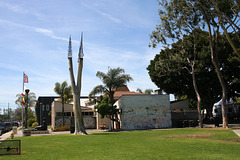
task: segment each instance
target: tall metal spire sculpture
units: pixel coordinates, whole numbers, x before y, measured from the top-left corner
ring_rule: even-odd
[[[83,61],[83,40],[82,42],[83,36],[83,32],[81,35],[80,49],[79,47],[78,64],[77,79],[77,83],[76,85],[73,71],[72,58],[72,50],[71,41],[71,37],[70,35],[69,42],[68,54],[69,70],[71,83],[73,96],[73,102],[74,102],[73,106],[75,125],[75,130],[74,134],[77,135],[86,135],[87,133],[85,130],[82,113],[81,110],[80,96],[81,94],[81,81],[82,77]]]

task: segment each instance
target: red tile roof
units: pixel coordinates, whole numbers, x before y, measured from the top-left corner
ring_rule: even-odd
[[[114,99],[117,100],[123,95],[145,95],[147,94],[134,92],[126,91],[115,91],[114,95]]]
[[[112,90],[115,91],[114,94],[114,99],[117,100],[123,95],[147,95],[143,93],[134,92],[130,92],[130,91],[127,86],[121,86],[123,87],[119,87],[115,89]]]

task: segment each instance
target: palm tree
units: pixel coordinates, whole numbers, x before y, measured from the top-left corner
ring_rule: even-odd
[[[117,67],[119,68],[114,69],[110,68],[109,69],[107,73],[105,73],[98,71],[96,75],[102,81],[103,85],[98,85],[95,87],[93,89],[90,93],[89,96],[90,100],[93,96],[94,98],[96,94],[100,94],[102,93],[106,94],[109,98],[110,99],[111,107],[113,107],[115,102],[114,99],[114,89],[118,87],[120,87],[126,85],[126,83],[134,79],[129,75],[127,74],[123,74],[125,73],[124,69]]]
[[[141,93],[143,93],[142,89],[138,88],[137,88],[136,92]]]
[[[150,95],[153,91],[152,89],[147,89],[143,92],[146,94]]]
[[[59,82],[55,83],[55,87],[54,89],[55,93],[56,93],[60,96],[60,100],[62,104],[62,111],[63,121],[62,125],[64,126],[65,125],[64,118],[64,103],[66,103],[70,101],[71,101],[70,98],[72,94],[71,87],[72,86],[68,86],[67,82],[65,80],[61,85]]]
[[[27,128],[28,111],[28,107],[34,107],[36,104],[36,98],[35,93],[31,92],[30,93],[23,95],[25,94],[18,94],[16,95],[17,99],[15,102],[17,105],[21,106],[25,106],[25,128]],[[26,101],[26,105],[25,103]],[[22,125],[23,127],[23,124]]]

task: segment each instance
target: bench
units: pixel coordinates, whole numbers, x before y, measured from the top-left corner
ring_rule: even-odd
[[[101,131],[102,130],[106,129],[106,124],[105,123],[101,123],[100,126]]]

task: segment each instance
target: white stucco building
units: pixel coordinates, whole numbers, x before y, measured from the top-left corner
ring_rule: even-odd
[[[170,100],[169,95],[124,95],[120,97],[120,99],[114,104],[116,105],[118,110],[119,110],[120,128],[124,130],[148,129],[169,128],[173,127],[172,126],[171,116],[170,105]]]

